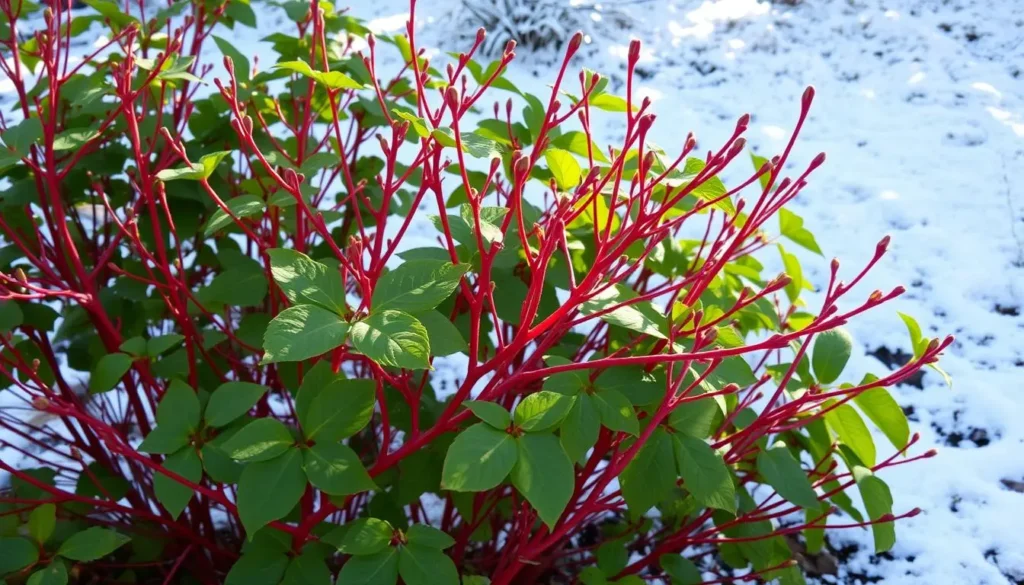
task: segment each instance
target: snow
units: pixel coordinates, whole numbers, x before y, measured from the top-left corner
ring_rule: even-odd
[[[1001,480],[1024,481],[1024,392],[1024,196],[1019,174],[1024,165],[1024,4],[997,0],[804,2],[794,6],[749,0],[624,2],[622,8],[642,24],[614,39],[596,39],[580,63],[622,82],[629,38],[643,40],[641,93],[655,101],[654,142],[672,152],[692,129],[706,148],[720,143],[743,112],[753,116],[747,138],[758,152],[773,153],[783,147],[797,115],[801,91],[809,84],[817,89],[814,109],[795,152],[794,165],[806,164],[821,150],[829,155],[793,208],[816,235],[827,258],[801,254],[805,275],[822,284],[832,255],[841,258],[846,275],[863,266],[884,234],[893,235],[889,254],[849,297],[853,300],[903,283],[909,290],[901,299],[857,319],[848,326],[863,351],[851,362],[850,378],[886,369],[871,353],[880,347],[909,351],[908,337],[897,310],[916,316],[928,336],[957,335],[942,364],[955,380],[951,389],[931,370],[923,376],[924,390],[904,385],[895,390],[896,399],[911,412],[912,430],[922,434],[914,453],[937,447],[939,456],[883,472],[893,491],[897,513],[920,507],[924,513],[898,524],[898,542],[890,558],[872,556],[869,531],[836,532],[832,546],[861,545],[834,582],[855,583],[880,580],[888,585],[970,585],[1015,583],[1024,580],[1024,536],[1019,526],[1023,494],[1008,489]],[[418,44],[458,51],[443,23],[448,2],[419,1]],[[508,77],[529,91],[544,95],[555,70],[534,56],[513,63]],[[405,0],[387,0],[355,11],[382,24],[409,12]],[[602,131],[608,139],[617,138],[622,129],[611,126]]]
[[[759,153],[773,153],[783,146],[795,121],[801,92],[809,84],[818,90],[814,108],[794,154],[794,165],[804,165],[822,150],[829,155],[795,205],[828,257],[800,254],[806,277],[822,284],[831,256],[841,257],[846,275],[866,263],[882,235],[893,235],[889,254],[850,297],[863,299],[870,291],[905,284],[909,292],[899,300],[853,321],[848,327],[862,349],[851,363],[850,378],[886,369],[871,353],[880,347],[909,350],[908,337],[896,311],[916,316],[928,336],[957,335],[942,364],[955,381],[950,389],[934,372],[925,373],[923,391],[908,385],[895,389],[896,399],[911,412],[912,430],[922,434],[915,453],[936,447],[939,456],[884,472],[899,513],[919,506],[924,513],[898,524],[898,543],[889,558],[871,556],[869,531],[846,531],[833,535],[832,546],[860,545],[835,582],[859,583],[868,578],[892,585],[976,585],[1024,582],[1024,532],[1019,527],[1024,495],[1005,487],[1003,480],[1024,482],[1024,391],[1024,185],[1018,177],[1024,165],[1024,3],[1007,0],[860,0],[769,4],[759,0],[653,1],[620,0],[620,10],[636,18],[636,26],[615,38],[594,38],[580,63],[612,77],[612,85],[621,84],[629,37],[643,40],[639,95],[651,97],[659,117],[651,139],[671,153],[692,129],[706,148],[720,143],[743,112],[753,115],[747,138]],[[445,51],[465,49],[454,44],[448,14],[458,0],[419,0],[418,43]],[[367,19],[373,30],[395,32],[403,28],[409,9],[407,0],[352,2],[354,15]],[[507,76],[529,91],[543,95],[555,72],[541,58],[522,56]],[[266,54],[253,31],[235,30],[232,39],[243,53]],[[600,132],[615,139],[622,129],[610,125]],[[10,92],[9,81],[0,79],[0,94]]]

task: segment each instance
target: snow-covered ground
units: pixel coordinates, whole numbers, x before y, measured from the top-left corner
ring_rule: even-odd
[[[822,284],[831,256],[841,257],[845,266],[862,266],[885,233],[894,237],[890,252],[853,298],[904,283],[910,291],[897,302],[857,320],[849,327],[863,351],[853,365],[859,373],[886,369],[880,359],[910,347],[898,310],[916,316],[931,337],[953,332],[958,338],[942,364],[955,380],[951,389],[931,370],[923,376],[923,389],[904,384],[895,392],[922,438],[918,449],[938,448],[938,457],[886,472],[899,511],[921,507],[924,513],[898,525],[898,542],[890,557],[871,556],[869,532],[847,532],[831,543],[849,557],[835,583],[858,583],[970,585],[1024,583],[1024,423],[1024,180],[1024,2],[1009,0],[861,0],[805,1],[793,6],[750,0],[622,2],[619,10],[632,12],[637,26],[618,37],[595,38],[584,65],[621,80],[629,37],[644,41],[642,90],[654,100],[658,119],[653,140],[672,152],[692,129],[708,148],[731,132],[735,118],[749,111],[753,116],[748,138],[759,151],[771,153],[781,149],[795,120],[804,86],[816,86],[815,107],[798,144],[797,161],[806,162],[823,150],[829,158],[795,205],[828,257],[804,256],[805,275]],[[419,45],[458,51],[447,15],[455,0],[420,0],[417,13]],[[382,30],[400,30],[409,11],[406,0],[382,0],[369,5],[354,3],[352,11]],[[508,77],[540,94],[555,73],[552,67],[527,57],[514,63]],[[604,130],[610,139],[622,131],[612,126]]]
[[[814,84],[818,96],[794,158],[798,164],[825,150],[829,157],[795,205],[828,257],[803,256],[805,275],[821,284],[832,255],[849,267],[862,266],[883,234],[894,238],[886,259],[862,284],[856,298],[903,283],[910,291],[900,300],[851,323],[849,328],[863,350],[854,361],[855,374],[885,370],[881,359],[909,349],[908,337],[895,311],[914,314],[932,337],[951,332],[958,337],[942,364],[955,380],[952,389],[929,370],[920,388],[904,384],[895,392],[922,438],[917,449],[939,448],[938,457],[886,472],[899,512],[920,506],[924,513],[899,525],[896,549],[882,560],[869,554],[870,533],[849,531],[831,542],[848,558],[834,583],[884,582],[888,585],[988,585],[1024,582],[1024,389],[1024,146],[1024,3],[1019,0],[808,0],[793,6],[748,0],[610,0],[636,19],[635,27],[616,36],[595,37],[583,64],[621,82],[628,38],[644,40],[642,91],[653,99],[659,117],[652,140],[672,152],[691,129],[708,148],[723,139],[743,112],[753,114],[748,140],[762,153],[780,150],[795,120],[803,87]],[[459,0],[418,0],[418,44],[457,51],[448,13]],[[397,31],[407,19],[408,0],[353,0],[352,12],[381,30]],[[525,57],[514,63],[508,78],[541,94],[555,72],[539,59]],[[245,54],[262,53],[258,39],[269,22],[258,31],[235,31],[234,42]],[[613,139],[622,130],[608,126],[604,134]]]

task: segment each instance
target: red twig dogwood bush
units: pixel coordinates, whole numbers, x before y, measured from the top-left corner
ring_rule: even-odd
[[[811,304],[797,258],[780,241],[821,252],[800,218],[786,208],[824,157],[801,169],[787,163],[814,96],[808,88],[786,149],[770,159],[757,157],[747,180],[728,188],[719,176],[730,163],[751,168],[742,137],[749,119],[741,117],[726,144],[700,152],[692,135],[665,151],[647,139],[656,118],[648,100],[637,100],[633,74],[640,44],[630,45],[624,95],[611,94],[606,77],[569,67],[582,37],[573,37],[547,97],[526,94],[504,76],[515,46],[487,66],[474,62],[484,31],[469,50],[437,64],[417,45],[411,24],[404,35],[373,38],[360,22],[325,2],[285,1],[254,8],[244,0],[166,2],[87,0],[83,12],[21,0],[0,0],[2,68],[18,99],[2,116],[0,247],[0,434],[4,483],[0,496],[0,574],[10,583],[481,584],[586,583],[802,581],[793,543],[814,554],[830,529],[871,527],[878,552],[893,546],[895,520],[917,512],[895,510],[882,471],[917,459],[906,420],[886,389],[934,361],[951,340],[927,339],[908,316],[915,359],[882,377],[851,381],[842,376],[854,345],[842,325],[902,294],[902,287],[856,299],[850,291],[887,251],[884,239],[866,266],[841,270],[837,261]],[[257,11],[282,11],[291,27],[265,38],[276,58],[259,60],[231,45],[229,30],[255,26]],[[593,125],[611,115],[622,123],[622,143],[602,145]],[[759,253],[779,249],[788,274],[766,275]],[[378,71],[385,50],[399,58],[397,70]],[[868,422],[894,447],[877,449]]]

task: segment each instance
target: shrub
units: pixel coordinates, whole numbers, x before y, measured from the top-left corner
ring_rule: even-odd
[[[843,324],[903,293],[902,288],[838,304],[886,252],[887,240],[844,281],[834,260],[818,311],[806,304],[800,264],[776,236],[820,254],[814,237],[786,207],[824,157],[783,178],[793,143],[731,189],[718,176],[744,152],[745,116],[725,144],[699,157],[691,135],[673,155],[646,139],[655,118],[648,101],[608,93],[602,76],[566,70],[582,39],[574,36],[548,98],[525,94],[503,76],[515,47],[487,66],[472,61],[484,32],[468,52],[437,69],[409,36],[373,38],[359,21],[323,3],[279,3],[295,29],[268,36],[277,60],[264,71],[230,42],[226,29],[255,26],[257,11],[241,0],[132,5],[130,13],[105,0],[85,0],[92,10],[74,16],[60,3],[44,9],[28,0],[2,0],[4,71],[19,100],[3,122],[0,276],[3,470],[11,480],[0,495],[0,573],[11,583],[312,583],[423,584],[636,583],[665,574],[674,584],[726,579],[734,569],[749,578],[802,581],[789,542],[820,551],[826,528],[871,527],[877,552],[893,546],[893,520],[917,513],[896,510],[879,472],[932,454],[906,455],[916,439],[886,389],[935,359],[951,340],[926,339],[908,316],[915,358],[895,372],[850,383],[842,372],[854,346]],[[622,144],[601,146],[590,128],[601,116],[618,116],[625,130]],[[767,276],[758,254],[777,247],[789,275]],[[377,71],[383,41],[405,64],[397,74]],[[223,53],[227,74],[204,87],[213,47]],[[881,455],[862,416],[878,426],[896,450]],[[804,124],[814,91],[806,91],[793,139]],[[93,37],[104,34],[80,59],[70,49]],[[630,81],[640,45],[633,43],[628,64]]]

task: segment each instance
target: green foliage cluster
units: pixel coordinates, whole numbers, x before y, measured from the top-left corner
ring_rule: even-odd
[[[0,578],[11,584],[63,585],[69,582],[424,585],[540,583],[638,584],[655,575],[678,585],[725,579],[734,572],[789,584],[805,582],[786,538],[800,534],[809,555],[823,550],[828,522],[871,528],[877,553],[893,547],[898,512],[880,471],[912,460],[909,422],[887,389],[935,360],[950,340],[927,339],[907,315],[914,360],[895,372],[854,382],[847,367],[856,345],[842,325],[902,293],[899,289],[838,307],[850,292],[834,262],[828,284],[804,279],[800,259],[823,253],[801,218],[787,208],[821,158],[792,179],[782,177],[789,151],[770,160],[752,154],[751,180],[729,188],[718,176],[736,158],[746,168],[743,119],[726,145],[700,159],[689,137],[677,157],[644,138],[654,119],[648,102],[613,92],[607,78],[583,69],[576,89],[567,70],[581,39],[575,36],[550,97],[527,94],[504,75],[514,47],[488,65],[474,60],[483,32],[469,51],[432,64],[408,34],[372,37],[362,22],[324,1],[185,0],[158,5],[87,0],[87,11],[0,0],[0,66],[20,97],[13,115],[3,117],[0,152],[0,431],[25,439],[18,455],[0,462],[9,484],[0,489]],[[258,61],[232,45],[232,30],[255,27],[265,10],[283,14],[287,26],[263,39],[272,51]],[[602,116],[617,116],[626,130],[622,144],[600,144],[591,129]],[[71,48],[103,31],[95,51],[69,58]],[[766,252],[780,253],[785,275],[767,275]],[[223,56],[225,71],[211,84],[210,53]],[[396,71],[378,71],[385,50],[398,57]],[[854,282],[882,257],[884,241]],[[798,129],[814,95],[807,93]],[[629,78],[640,49],[632,46]]]

